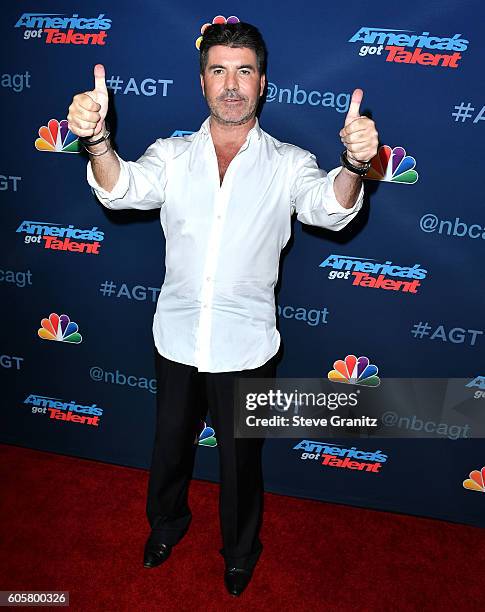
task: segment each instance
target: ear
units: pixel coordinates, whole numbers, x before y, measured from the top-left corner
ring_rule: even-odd
[[[202,74],[200,76],[200,80],[202,91],[203,96],[205,97],[205,91],[204,82],[204,78]]]
[[[260,98],[263,94],[266,82],[266,77],[263,73],[260,78]]]

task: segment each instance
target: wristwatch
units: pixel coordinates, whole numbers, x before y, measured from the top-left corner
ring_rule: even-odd
[[[355,166],[348,160],[347,155],[347,150],[344,150],[340,157],[342,164],[346,169],[360,176],[364,176],[367,173],[371,166],[371,161],[363,162],[363,166]]]

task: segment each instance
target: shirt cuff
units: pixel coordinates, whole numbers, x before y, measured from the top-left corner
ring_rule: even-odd
[[[330,170],[327,175],[328,180],[326,190],[326,206],[328,214],[335,213],[345,213],[349,214],[353,212],[357,212],[362,206],[364,193],[363,180],[362,182],[359,194],[355,203],[351,208],[345,208],[337,200],[334,189],[334,180],[341,170],[342,166]]]
[[[88,162],[87,167],[87,182],[91,187],[95,194],[102,204],[109,206],[109,203],[115,200],[123,198],[127,193],[129,186],[129,173],[127,169],[127,163],[123,160],[114,152],[120,163],[120,173],[117,181],[112,190],[108,192],[99,185],[95,179],[92,169],[91,161]]]

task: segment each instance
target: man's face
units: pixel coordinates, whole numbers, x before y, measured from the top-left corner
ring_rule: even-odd
[[[212,115],[216,121],[228,125],[238,125],[243,124],[252,119],[255,115],[260,97],[263,93],[265,84],[265,76],[258,73],[256,52],[248,48],[237,48],[220,45],[209,48],[207,65],[204,73],[201,77],[202,90]]]

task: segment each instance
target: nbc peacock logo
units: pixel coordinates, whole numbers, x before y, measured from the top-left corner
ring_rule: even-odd
[[[213,428],[207,425],[205,421],[201,421],[199,428],[199,434],[195,436],[194,445],[213,447],[217,446],[217,440],[215,436],[215,432]]]
[[[73,133],[68,127],[68,123],[66,119],[59,121],[55,119],[50,119],[47,126],[40,127],[38,132],[39,136],[35,141],[35,147],[38,151],[64,153],[80,153],[80,146],[78,136]]]
[[[344,360],[336,360],[333,365],[334,369],[328,373],[328,379],[333,382],[361,385],[365,386],[376,387],[380,385],[380,378],[377,376],[378,372],[378,367],[370,363],[369,357],[363,356],[357,357],[354,355],[347,355]]]
[[[406,155],[406,150],[402,147],[395,147],[392,149],[388,145],[384,145],[379,148],[377,155],[371,161],[371,167],[365,176],[366,179],[405,184],[415,184],[418,180],[418,174],[415,169],[416,161],[414,157]]]
[[[485,493],[485,466],[480,470],[474,470],[469,474],[469,478],[463,481],[463,487],[466,489],[479,492]]]
[[[231,16],[227,18],[221,15],[217,15],[219,16],[214,17],[211,23],[207,23],[203,24],[200,30],[201,35],[196,39],[195,44],[196,48],[200,51],[200,46],[203,36],[205,29],[211,25],[216,24],[231,24],[240,22],[239,18],[235,16]]]
[[[78,326],[76,322],[71,321],[68,315],[64,314],[59,315],[55,313],[51,313],[48,318],[43,318],[41,321],[41,327],[38,331],[38,335],[41,339],[46,340],[71,343],[72,344],[78,344],[82,342],[82,337],[78,330]]]

